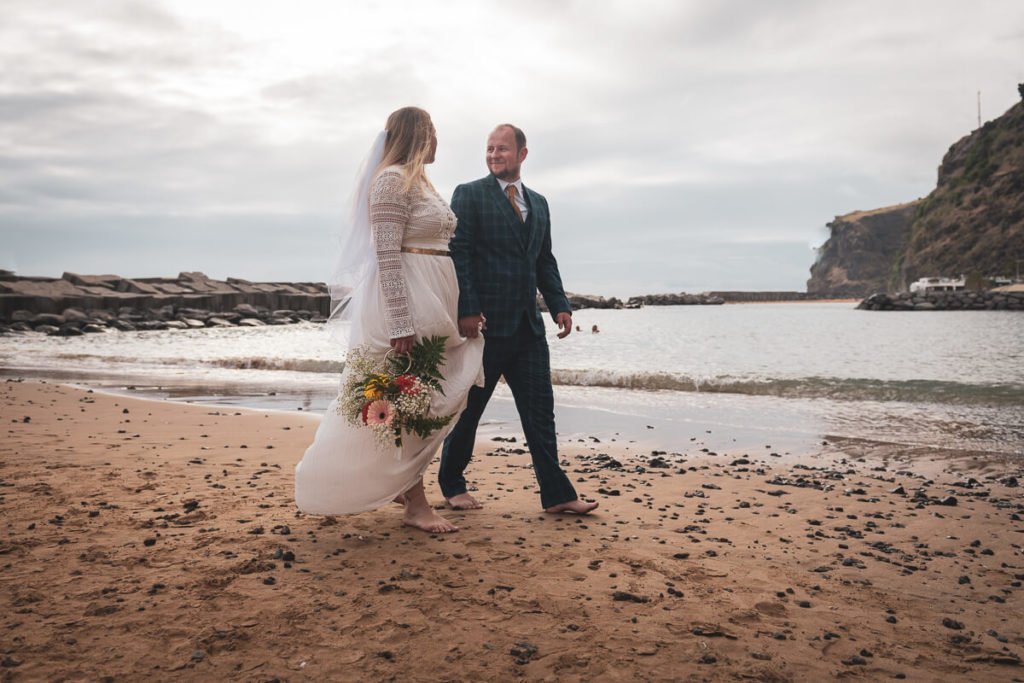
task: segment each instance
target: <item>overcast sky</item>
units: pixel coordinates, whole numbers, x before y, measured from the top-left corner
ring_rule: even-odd
[[[948,146],[977,127],[977,92],[981,90],[982,120],[997,117],[1019,99],[1016,85],[1024,79],[1024,4],[1021,0],[801,1],[489,1],[185,0],[0,0],[0,266],[22,274],[115,273],[127,276],[172,276],[185,269],[255,280],[325,280],[333,265],[334,237],[357,165],[390,111],[412,103],[431,111],[441,143],[431,177],[443,195],[484,173],[485,136],[497,122],[514,121],[530,138],[523,182],[547,196],[553,214],[553,241],[567,290],[608,295],[723,289],[803,289],[827,223],[836,215],[913,200],[934,188],[937,167]]]

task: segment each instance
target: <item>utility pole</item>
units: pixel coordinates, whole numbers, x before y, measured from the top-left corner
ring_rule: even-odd
[[[980,129],[982,125],[981,120],[981,93],[980,89],[977,93],[977,112],[978,128]]]

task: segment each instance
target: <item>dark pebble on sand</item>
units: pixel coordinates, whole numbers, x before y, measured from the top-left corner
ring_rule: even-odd
[[[956,506],[958,503],[956,496],[948,496],[938,501],[937,500],[937,504],[945,506]]]
[[[23,662],[20,660],[15,659],[8,655],[3,658],[0,662],[0,666],[7,668],[14,668],[20,666]]]
[[[673,559],[677,559],[682,560],[688,559],[690,557],[690,553],[686,552],[679,552],[681,553],[676,553],[673,555]]]
[[[896,617],[892,615],[888,615],[886,618],[886,622],[890,623],[891,624],[896,624],[898,620],[897,619]]]
[[[842,664],[849,666],[863,666],[867,664],[867,661],[862,657],[858,656],[854,656],[848,659],[841,660]]]
[[[964,575],[960,575],[958,579],[958,584],[960,585],[971,584],[971,580],[968,576]]]
[[[709,653],[705,653],[699,658],[698,662],[702,664],[713,664],[717,662],[717,658],[713,655]]]
[[[538,652],[538,647],[528,642],[524,641],[515,644],[508,653],[517,658],[515,661],[517,665],[525,665],[531,660],[535,658]]]
[[[639,603],[645,603],[649,602],[649,598],[624,591],[615,591],[612,595],[613,601],[625,601]]]
[[[275,578],[271,576],[272,577],[267,577],[262,581],[266,585],[274,585],[276,584],[276,580]]]
[[[194,662],[201,662],[205,657],[205,653],[201,650],[197,650],[192,653],[191,660]]]
[[[1001,635],[993,629],[989,629],[986,633],[991,637],[995,638],[998,641],[1002,643],[1008,643],[1009,639],[1005,636]]]
[[[965,626],[960,622],[947,617],[942,619],[942,625],[947,628],[955,630],[962,630]]]
[[[154,546],[156,543],[156,538],[151,537],[147,537],[143,542],[144,546],[149,547]]]
[[[811,608],[811,605],[812,606],[810,602],[805,600],[802,600],[797,603],[798,606],[802,608]]]

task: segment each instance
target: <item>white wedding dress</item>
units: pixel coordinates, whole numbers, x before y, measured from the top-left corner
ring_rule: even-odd
[[[443,393],[434,392],[431,415],[454,415],[448,426],[424,438],[405,432],[400,447],[382,451],[369,428],[351,425],[345,416],[337,414],[337,398],[329,404],[314,439],[295,469],[295,500],[300,511],[325,515],[354,513],[381,507],[414,485],[425,471],[465,406],[470,387],[483,384],[483,336],[472,339],[460,337],[457,324],[459,291],[453,264],[449,256],[403,252],[402,247],[447,251],[449,239],[456,228],[456,217],[433,187],[415,188],[409,192],[402,192],[403,175],[398,167],[387,167],[374,179],[370,191],[370,221],[380,275],[357,295],[361,297],[352,321],[349,348],[365,344],[382,357],[390,348],[390,339],[413,335],[417,338],[446,335]],[[342,373],[342,386],[347,378],[347,370]]]

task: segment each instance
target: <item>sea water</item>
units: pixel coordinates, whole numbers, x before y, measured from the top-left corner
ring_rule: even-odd
[[[707,306],[648,307],[632,310],[580,310],[573,317],[580,329],[561,341],[549,319],[548,335],[560,433],[583,436],[642,428],[669,440],[713,442],[717,448],[783,445],[804,449],[820,438],[870,439],[908,445],[1024,454],[1024,314],[1001,311],[866,312],[844,302]],[[318,324],[303,323],[286,326],[106,333],[67,338],[29,334],[0,336],[0,367],[7,376],[46,377],[175,399],[288,410],[322,411],[337,392],[345,351]],[[516,415],[506,388],[500,387],[485,419],[514,426]]]

